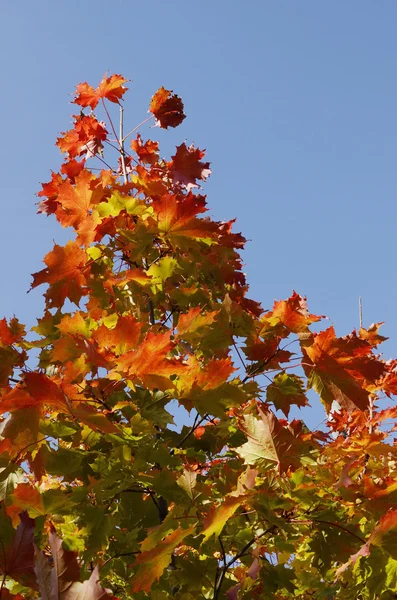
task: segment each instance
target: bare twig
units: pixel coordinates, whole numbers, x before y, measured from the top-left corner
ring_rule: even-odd
[[[140,123],[135,127],[127,134],[126,134],[122,140],[122,142],[126,142],[125,141],[130,135],[136,131],[142,126],[154,118],[154,115],[151,115],[151,116],[147,118]]]
[[[120,152],[120,157],[122,168],[123,173],[124,183],[127,183],[128,179],[128,177],[126,169],[125,156],[124,150],[123,129],[123,108],[120,104],[120,126],[119,128],[120,132],[119,136]]]
[[[360,328],[364,327],[363,326],[363,311],[362,298],[360,295],[359,300],[359,320]]]
[[[101,565],[100,570],[101,570],[112,560],[116,558],[121,557],[135,555],[141,554],[141,551],[137,550],[139,551],[135,551],[119,553],[109,558]]]
[[[121,139],[118,138],[113,122],[106,106],[104,99],[102,97],[102,104],[107,116],[113,132],[116,140],[119,146],[120,148],[121,146]]]
[[[243,358],[242,357],[239,349],[234,340],[232,342],[238,356],[246,372],[247,368]]]
[[[325,524],[330,526],[335,527],[349,534],[354,537],[362,543],[365,544],[366,542],[365,540],[353,532],[338,523],[328,521],[314,518],[311,518],[313,519],[303,521],[298,519],[289,521],[291,522],[299,524],[300,523],[314,523]]]
[[[194,432],[201,424],[201,423],[209,418],[209,415],[207,414],[199,420],[199,416],[200,416],[198,412],[191,428],[180,441],[176,447],[176,448],[180,448],[183,444]]]
[[[149,318],[150,324],[153,325],[155,324],[155,320],[153,303],[150,297],[148,297]],[[146,271],[148,268],[148,263],[146,257],[142,258],[143,269]]]
[[[225,558],[223,561],[223,566],[221,572],[218,577],[214,586],[214,591],[213,600],[217,600],[220,596],[221,588],[223,581],[226,575],[228,569],[237,561],[244,556],[251,547],[253,545],[261,538],[270,533],[275,533],[277,529],[277,526],[273,525],[272,526],[251,540],[235,555],[226,563],[226,554],[222,545],[220,538],[218,538],[220,542],[222,550],[223,555]]]

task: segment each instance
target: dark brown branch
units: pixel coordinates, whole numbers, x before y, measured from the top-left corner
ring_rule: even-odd
[[[353,532],[349,530],[343,526],[337,523],[313,518],[313,519],[310,520],[314,523],[321,523],[329,525],[338,528],[354,537],[358,540],[364,544],[367,542],[362,538]]]
[[[199,414],[198,412],[191,428],[180,441],[177,445],[176,448],[180,448],[183,444],[194,432],[201,424],[201,423],[209,418],[209,415],[207,414],[198,421]]]
[[[255,537],[251,540],[232,558],[226,563],[226,554],[223,548],[220,538],[219,539],[224,557],[225,557],[223,561],[224,563],[220,574],[216,581],[214,587],[214,591],[213,600],[217,600],[220,594],[223,581],[228,570],[232,565],[246,554],[250,547],[256,543],[259,539],[270,533],[275,533],[277,526],[273,525],[261,534]]]

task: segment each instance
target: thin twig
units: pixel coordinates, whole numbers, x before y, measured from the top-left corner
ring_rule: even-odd
[[[150,297],[148,296],[149,319],[151,325],[155,325],[155,319],[153,303]],[[142,260],[143,269],[146,271],[148,268],[148,263],[146,257],[143,257]]]
[[[232,343],[241,362],[246,372],[247,368],[246,365],[242,357],[239,349],[234,340],[233,339]]]
[[[101,157],[97,154],[96,153],[95,158],[96,158],[102,162],[110,171],[114,172],[114,169]]]
[[[251,546],[255,544],[259,539],[270,533],[275,533],[277,526],[273,525],[272,526],[251,540],[233,557],[227,562],[224,561],[224,563],[221,574],[219,576],[214,586],[214,591],[213,600],[217,600],[220,594],[223,581],[226,575],[228,569],[237,561],[244,556]],[[220,538],[217,539],[221,542]],[[223,545],[220,546],[223,548]]]
[[[165,326],[165,325],[167,322],[172,316],[176,311],[177,309],[175,306],[169,313],[169,314],[160,324],[160,326]]]
[[[356,534],[345,527],[337,523],[319,519],[313,518],[312,519],[303,521],[298,519],[289,521],[291,522],[299,524],[300,523],[316,523],[325,524],[330,526],[335,527],[349,534],[354,537],[362,543],[365,544],[366,542],[365,540]]]
[[[126,142],[125,141],[130,135],[136,131],[142,126],[154,118],[154,115],[151,115],[151,116],[142,121],[142,122],[135,127],[127,134],[123,137],[122,142]]]
[[[204,421],[208,419],[209,415],[207,414],[198,421],[199,413],[197,413],[193,424],[191,428],[185,435],[175,448],[180,448],[183,444],[194,432],[201,424]]]
[[[108,118],[113,132],[119,147],[121,147],[121,144],[116,132],[115,129],[113,122],[106,106],[104,99],[102,97],[102,104]]]
[[[117,554],[109,558],[101,565],[100,570],[101,570],[112,560],[119,557],[134,555],[141,554],[141,551],[137,551],[125,552]]]
[[[359,320],[360,328],[364,327],[363,326],[363,311],[362,298],[360,295],[359,300]]]
[[[120,133],[119,137],[120,151],[120,156],[122,168],[123,173],[124,183],[127,183],[128,179],[126,168],[124,150],[123,129],[123,108],[120,104]]]

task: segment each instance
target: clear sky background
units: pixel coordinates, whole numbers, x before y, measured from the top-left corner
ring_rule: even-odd
[[[174,131],[142,130],[142,134],[160,140],[163,156],[184,140],[206,150],[214,172],[205,188],[212,215],[221,221],[237,217],[237,227],[250,241],[244,254],[245,269],[251,286],[250,296],[270,309],[274,300],[288,297],[293,289],[308,297],[310,311],[328,315],[341,336],[358,326],[358,297],[363,296],[364,325],[385,320],[383,333],[392,339],[383,346],[386,357],[397,356],[396,208],[397,106],[397,4],[395,0],[334,2],[263,0],[140,1],[98,0],[94,2],[41,0],[35,2],[3,0],[0,7],[1,115],[0,317],[16,315],[31,327],[43,311],[42,288],[27,295],[32,273],[43,269],[42,258],[56,242],[63,244],[69,237],[54,218],[36,214],[35,197],[41,182],[50,180],[50,169],[58,170],[62,158],[54,143],[59,132],[68,129],[74,109],[68,102],[76,84],[84,80],[96,86],[107,69],[133,80],[125,100],[127,127],[136,125],[145,117],[150,98],[161,85],[178,93],[185,103],[186,121]],[[313,409],[311,417],[315,420],[321,411]]]

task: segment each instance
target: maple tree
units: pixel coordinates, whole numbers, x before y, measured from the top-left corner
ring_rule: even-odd
[[[45,268],[33,275],[32,289],[45,284],[45,311],[29,335],[16,318],[0,320],[0,598],[53,599],[123,599],[268,598],[384,599],[397,597],[397,455],[393,435],[396,430],[397,407],[382,408],[382,400],[397,393],[397,361],[384,362],[376,349],[384,340],[377,324],[339,338],[332,327],[321,329],[321,317],[308,313],[305,299],[296,293],[267,311],[249,297],[239,252],[246,242],[230,223],[209,219],[201,185],[211,172],[203,150],[182,143],[169,161],[161,158],[157,142],[143,139],[137,127],[125,134],[122,104],[128,81],[119,74],[104,78],[96,89],[84,82],[77,86],[74,102],[80,108],[71,130],[61,134],[56,143],[66,157],[59,171],[41,188],[39,212],[51,215],[76,234],[65,246],[56,245],[44,258]],[[182,99],[161,87],[150,102],[150,117],[159,128],[177,127],[185,118]],[[323,428],[311,431],[300,418],[289,419],[291,408],[307,406],[321,400],[326,410]],[[169,406],[172,399],[191,412],[193,423],[175,432]]]

